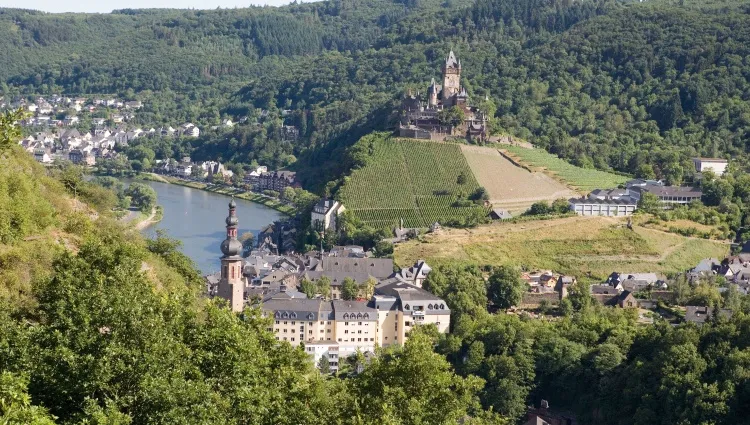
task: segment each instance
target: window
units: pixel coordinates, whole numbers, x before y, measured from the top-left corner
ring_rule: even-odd
[[[313,330],[309,330],[308,334],[309,333],[311,336],[313,334]]]
[[[277,324],[281,323],[277,320],[275,322],[275,324],[279,325]]]
[[[297,322],[293,321],[292,320],[291,325],[295,325],[296,323]]]
[[[284,325],[288,325],[286,324],[289,322],[285,321],[283,323]]]
[[[384,339],[387,341],[388,339],[387,335]]]
[[[371,343],[373,340],[374,342],[374,338],[370,338]]]
[[[323,329],[322,329],[318,332],[321,333],[325,333]]]
[[[300,331],[303,332],[304,330],[304,326],[300,326]]]
[[[407,321],[406,323],[405,321],[405,326],[411,326],[411,322]]]
[[[287,341],[287,337],[283,337],[283,340],[286,341]]]
[[[349,334],[347,333],[350,331],[346,330],[344,332],[345,334]]]
[[[309,322],[309,325],[312,326],[313,324],[313,322]]]
[[[362,332],[362,330],[358,330],[358,333],[361,334]]]
[[[349,324],[349,322],[345,322],[345,326],[348,326]]]
[[[358,322],[358,325],[361,326],[362,324],[362,322]]]
[[[342,342],[342,338],[338,338],[338,342]]]
[[[355,338],[351,338],[351,342],[355,342]]]
[[[283,332],[286,333],[287,333],[287,329],[283,329]]]
[[[363,340],[360,338],[358,338],[358,342],[361,342]]]
[[[293,338],[292,336],[291,341],[294,342],[295,340],[294,336]]]
[[[276,337],[277,342],[280,338],[278,337]]]

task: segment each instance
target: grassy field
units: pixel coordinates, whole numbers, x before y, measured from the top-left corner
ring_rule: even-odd
[[[418,259],[425,259],[431,266],[456,260],[479,264],[510,264],[531,269],[551,269],[555,271],[576,276],[582,280],[593,282],[606,278],[612,271],[673,273],[683,271],[696,265],[701,259],[709,257],[723,258],[728,252],[729,245],[714,241],[685,237],[636,226],[635,232],[626,229],[622,220],[602,217],[572,217],[542,221],[533,221],[518,223],[498,223],[465,230],[447,229],[438,234],[425,236],[423,241],[412,241],[397,245],[394,257],[399,265],[411,264]]]
[[[543,173],[533,173],[523,168],[517,166],[500,154],[496,148],[484,147],[469,145],[461,145],[461,149],[479,184],[487,189],[493,207],[506,209],[512,212],[524,211],[536,201],[552,201],[559,198],[571,198],[579,195],[553,178]]]
[[[547,152],[542,149],[531,149],[515,146],[503,146],[502,150],[516,161],[525,165],[534,170],[544,171],[557,178],[575,189],[585,192],[589,192],[594,189],[601,188],[613,188],[626,182],[628,178],[624,176],[592,169],[586,169],[575,166],[560,158]]]
[[[402,217],[406,227],[425,227],[437,221],[443,223],[453,219],[459,219],[472,214],[484,214],[484,208],[476,206],[462,207],[452,207],[458,193],[469,195],[479,186],[458,144],[443,143],[386,137],[379,134],[372,134],[359,143],[368,143],[365,166],[355,170],[346,178],[338,194],[347,209],[353,211],[358,218],[376,227],[391,227],[397,225]],[[465,177],[464,183],[458,183],[459,174]]]

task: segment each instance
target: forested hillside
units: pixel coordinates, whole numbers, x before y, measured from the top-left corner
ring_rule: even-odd
[[[221,116],[250,117],[247,124],[228,132],[208,132],[173,154],[192,153],[199,159],[217,158],[242,164],[257,160],[275,167],[291,165],[318,190],[350,169],[344,150],[369,131],[387,128],[394,123],[394,109],[405,88],[423,89],[431,77],[438,77],[442,58],[451,47],[463,62],[463,83],[476,100],[490,95],[494,131],[523,137],[581,166],[618,170],[645,177],[657,176],[676,184],[688,176],[690,156],[746,156],[750,119],[747,50],[750,45],[750,4],[743,0],[705,3],[659,1],[633,4],[606,0],[565,1],[511,0],[445,1],[429,0],[360,2],[333,0],[285,7],[206,11],[126,10],[107,15],[51,15],[15,10],[0,11],[0,54],[7,59],[0,66],[3,94],[119,92],[128,98],[150,98],[139,120],[161,123],[174,116],[206,125],[218,123]],[[282,124],[298,126],[302,137],[295,141],[283,141],[278,132]],[[291,111],[282,120],[280,109]]]

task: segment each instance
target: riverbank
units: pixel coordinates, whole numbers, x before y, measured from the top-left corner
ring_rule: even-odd
[[[175,177],[146,172],[142,172],[134,174],[131,178],[135,180],[150,181],[179,185],[228,196],[232,196],[265,206],[288,216],[292,216],[295,212],[295,208],[282,202],[277,199],[260,194],[252,192],[245,191],[239,188],[181,179]]]
[[[131,210],[124,216],[120,218],[120,221],[131,224],[133,224],[133,228],[138,231],[142,231],[148,227],[161,221],[163,217],[163,211],[162,207],[157,205],[158,206],[153,207],[149,215],[147,216],[141,211],[135,210]]]
[[[283,203],[276,199],[260,194],[245,191],[241,189],[233,187],[179,179],[174,177],[153,175],[160,178],[165,182],[228,196],[232,196],[239,198],[268,207],[288,216],[294,215],[295,208]],[[163,181],[159,180],[154,179],[154,181]]]

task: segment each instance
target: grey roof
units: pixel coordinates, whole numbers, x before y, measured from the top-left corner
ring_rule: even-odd
[[[649,281],[637,279],[624,279],[621,283],[623,289],[627,291],[634,292],[644,289],[650,286],[651,284]]]
[[[459,63],[455,56],[453,51],[451,50],[449,53],[448,57],[446,58],[445,67],[448,68],[455,67],[459,67]]]
[[[353,301],[335,300],[330,302],[332,304],[335,320],[375,321],[378,317],[376,309],[369,307],[365,301]]]
[[[398,297],[402,302],[413,301],[444,301],[440,298],[423,289],[396,279],[391,279],[385,281],[375,287],[375,294],[382,295],[388,295]]]
[[[366,282],[371,277],[376,278],[366,273],[329,272],[323,271],[304,271],[300,277],[310,280],[316,280],[326,275],[331,281],[331,286],[341,286],[347,277],[352,278],[356,283],[360,284]]]
[[[274,317],[278,320],[292,320],[313,321],[318,320],[320,316],[322,300],[318,299],[302,299],[294,298],[280,297],[268,299],[261,304],[262,309],[267,312],[272,312]]]
[[[597,204],[620,205],[633,205],[637,206],[638,201],[636,199],[629,197],[618,199],[603,199],[582,197],[580,198],[571,198],[567,201],[571,204]]]
[[[338,257],[323,257],[317,266],[315,271],[340,272],[368,274],[377,278],[382,279],[389,277],[393,274],[393,260],[382,258],[360,258]]]
[[[690,197],[699,198],[702,196],[702,192],[698,187],[682,186],[671,186],[649,185],[639,188],[641,191],[648,192],[660,197]]]
[[[370,302],[370,306],[375,308],[379,311],[383,311],[387,310],[390,311],[394,311],[398,309],[399,303],[398,298],[394,296],[386,295],[374,295]]]
[[[618,290],[613,287],[614,286],[606,285],[592,285],[590,288],[590,292],[593,294],[608,294],[613,295],[618,294]]]
[[[713,258],[707,258],[700,261],[696,267],[691,271],[696,272],[711,272],[717,269],[721,266],[721,262],[717,259]]]
[[[701,324],[707,320],[715,314],[712,308],[703,306],[686,306],[685,321]],[[731,318],[733,314],[733,311],[729,309],[721,309],[717,311],[720,318]]]

